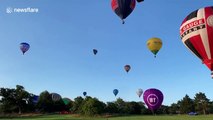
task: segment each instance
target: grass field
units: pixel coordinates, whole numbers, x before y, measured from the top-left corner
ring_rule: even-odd
[[[144,115],[138,116],[130,116],[114,117],[105,118],[103,117],[78,117],[70,115],[41,115],[39,116],[24,117],[14,118],[0,118],[0,119],[5,120],[213,120],[213,115],[202,115],[194,116],[180,115],[168,116],[170,115],[164,116],[142,116]]]

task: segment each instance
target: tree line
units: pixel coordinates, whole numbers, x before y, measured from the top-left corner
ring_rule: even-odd
[[[30,93],[24,89],[24,87],[20,85],[16,85],[16,88],[0,88],[0,97],[1,95],[0,104],[0,114],[16,113],[20,114],[25,113],[72,113],[90,116],[99,115],[103,115],[107,114],[111,115],[115,114],[119,115],[142,114],[146,115],[153,114],[145,105],[143,102],[125,101],[121,98],[119,98],[115,101],[105,103],[101,101],[94,97],[88,96],[84,98],[80,96],[76,97],[73,101],[71,101],[67,104],[64,103],[62,99],[58,101],[52,101],[51,95],[48,91],[44,91],[40,93],[38,103],[33,102],[33,98],[34,94]],[[195,94],[195,96],[193,99],[186,95],[180,100],[174,103],[169,106],[163,104],[158,110],[154,111],[156,115],[157,114],[187,114],[190,112],[195,112],[199,114],[209,114],[213,113],[213,101],[211,101],[206,97],[205,93],[200,92]]]

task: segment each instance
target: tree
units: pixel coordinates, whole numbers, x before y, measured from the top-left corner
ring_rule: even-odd
[[[138,102],[138,103],[141,107],[141,114],[152,114],[152,112],[145,107],[145,103],[141,102]]]
[[[85,115],[92,116],[96,115],[101,114],[104,112],[105,108],[106,105],[102,102],[101,102],[96,98],[88,98],[84,103],[82,107],[83,114]]]
[[[119,113],[123,114],[128,112],[128,107],[126,103],[123,99],[119,98],[115,101],[115,103],[117,106]]]
[[[19,112],[17,113],[21,114],[24,109],[24,107],[25,109],[27,105],[26,104],[28,103],[30,95],[27,91],[25,91],[24,87],[20,85],[16,85],[15,94],[14,98],[15,98],[17,108],[18,106],[18,110]]]
[[[14,98],[15,94],[15,89],[4,88],[0,88],[0,96],[2,97],[1,102],[1,108],[3,113],[10,113],[16,110],[16,107],[13,106],[17,105],[15,103],[15,96]]]
[[[66,105],[64,103],[62,99],[58,101],[53,102],[55,101],[53,101],[52,112],[57,112],[66,110]]]
[[[194,111],[194,103],[192,99],[187,95],[185,95],[185,96],[180,102],[180,112],[183,113],[187,114],[188,113]]]
[[[25,91],[24,87],[20,85],[16,85],[16,89],[5,88],[1,88],[0,91],[0,96],[2,96],[1,105],[2,103],[1,107],[3,112],[19,112],[17,113],[21,114],[23,110],[27,110],[28,104],[27,104],[29,100],[30,96],[30,94],[26,91]]]
[[[210,101],[206,96],[204,93],[200,92],[198,93],[196,93],[195,96],[195,101],[194,99],[195,105],[195,110],[199,112],[200,114],[201,112],[205,115],[207,110],[208,110],[210,103],[209,104]]]
[[[160,105],[162,106],[158,109],[156,111],[157,114],[169,114],[169,106],[164,105]]]
[[[209,103],[209,109],[208,110],[211,115],[213,112],[213,101],[212,101],[210,102]]]
[[[81,109],[84,99],[80,96],[76,98],[75,97],[73,104],[72,111],[75,113],[82,113],[82,109]]]
[[[141,114],[141,110],[142,108],[140,104],[136,102],[132,101],[133,102],[128,102],[127,105],[129,109],[128,113],[131,114]]]
[[[48,112],[52,112],[53,110],[53,102],[51,96],[48,91],[44,91],[40,93],[39,99],[37,104],[37,108],[38,108],[40,112],[45,112],[43,113]]]
[[[113,102],[107,102],[106,108],[106,112],[109,113],[113,114],[114,113],[118,113],[118,109],[117,105]]]
[[[179,114],[180,112],[180,105],[175,103],[172,103],[174,104],[170,104],[172,105],[170,106],[168,111],[169,111],[170,114]]]

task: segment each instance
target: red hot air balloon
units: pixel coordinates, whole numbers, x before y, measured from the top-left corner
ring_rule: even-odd
[[[189,14],[183,21],[180,28],[180,34],[182,41],[186,47],[194,53],[198,58],[202,60],[202,61],[211,71],[212,79],[213,77],[213,6],[209,7],[207,7],[199,9]]]
[[[129,16],[134,9],[135,8],[136,2],[135,0],[111,0],[111,6],[114,12],[122,19],[124,25],[124,19]]]

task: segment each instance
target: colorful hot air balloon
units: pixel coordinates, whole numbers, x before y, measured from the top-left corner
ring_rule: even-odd
[[[136,93],[140,98],[143,92],[143,90],[142,89],[138,89],[138,91],[136,91]]]
[[[83,92],[83,95],[86,96],[87,94],[87,92]]]
[[[209,7],[202,8],[195,11],[194,11],[187,16],[183,21],[180,28],[180,34],[182,41],[187,48],[193,52],[211,71],[211,75],[213,79],[213,6],[209,6]]]
[[[51,93],[52,100],[55,102],[61,100],[61,96],[59,94],[55,93]]]
[[[23,54],[23,56],[25,52],[29,50],[30,46],[28,43],[24,42],[23,42],[21,43],[20,44],[20,50],[21,50]]]
[[[157,38],[154,37],[154,38],[149,39],[147,42],[147,45],[148,49],[154,54],[155,58],[157,53],[158,53],[162,46],[162,42],[161,39]]]
[[[118,90],[118,89],[114,89],[113,92],[113,93],[116,97],[119,91]]]
[[[124,19],[129,16],[134,9],[135,8],[136,2],[135,0],[111,0],[111,6],[114,12],[122,19],[124,25]]]
[[[124,68],[127,73],[128,73],[131,68],[131,66],[129,65],[125,65]]]
[[[62,99],[65,105],[67,105],[72,101],[68,98],[64,98]]]
[[[155,111],[153,110],[157,110],[161,105],[163,101],[163,94],[160,90],[153,88],[146,90],[143,95],[144,102],[145,102],[149,109],[153,112]]]
[[[97,49],[93,49],[94,56],[95,55],[96,55],[98,51]]]
[[[143,1],[145,0],[137,0],[138,4],[139,3]]]

